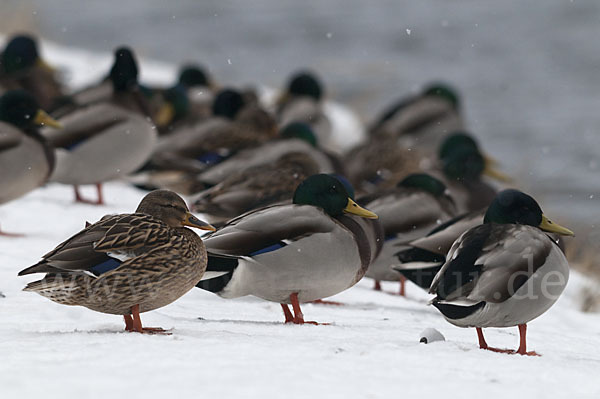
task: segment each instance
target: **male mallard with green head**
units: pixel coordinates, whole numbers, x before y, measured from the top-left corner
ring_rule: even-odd
[[[101,184],[109,180],[124,176],[136,170],[148,160],[154,149],[157,139],[156,128],[146,119],[150,114],[145,100],[140,92],[137,82],[137,64],[132,52],[126,48],[116,50],[114,63],[110,74],[113,90],[112,96],[109,100],[73,107],[58,119],[64,128],[59,131],[44,131],[44,135],[56,148],[57,166],[50,180],[73,185],[76,201],[99,205],[104,204]],[[97,201],[85,200],[80,194],[78,185],[95,184],[97,188]]]
[[[569,275],[569,265],[562,251],[546,232],[572,236],[573,232],[549,220],[543,213],[539,205],[532,197],[517,190],[504,190],[498,194],[486,211],[483,224],[468,230],[455,241],[446,258],[446,262],[436,276],[430,288],[430,293],[437,295],[430,301],[450,323],[460,327],[476,327],[480,348],[501,352],[535,355],[535,352],[526,352],[526,324],[541,315],[553,305],[566,286]],[[488,347],[481,328],[519,326],[520,345],[516,352]]]
[[[183,199],[173,192],[165,190],[157,190],[145,195],[134,214],[107,215],[59,245],[36,264],[21,271],[20,276],[35,273],[47,273],[43,279],[29,283],[24,290],[38,293],[60,304],[83,306],[102,313],[123,315],[127,331],[158,333],[165,331],[161,329],[143,327],[139,314],[168,305],[189,291],[201,278],[206,268],[207,257],[205,247],[200,237],[186,226],[207,230],[215,230],[211,226],[199,220],[190,213]]]
[[[299,324],[305,323],[299,304],[331,296],[352,287],[362,278],[375,255],[372,245],[379,245],[381,238],[370,235],[366,229],[368,225],[358,221],[364,218],[375,219],[377,215],[357,205],[351,198],[341,182],[332,176],[321,174],[308,177],[295,191],[292,204],[270,206],[247,213],[230,221],[205,239],[209,256],[209,265],[206,276],[197,286],[226,298],[254,295],[263,299],[281,304],[287,322]],[[292,304],[294,315],[289,311],[288,304]]]

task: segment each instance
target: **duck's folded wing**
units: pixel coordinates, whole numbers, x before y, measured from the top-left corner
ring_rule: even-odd
[[[21,142],[23,138],[23,134],[16,129],[0,122],[0,151],[3,151],[12,148],[16,146]]]
[[[106,232],[102,238],[94,243],[94,250],[100,252],[123,253],[125,254],[140,248],[153,248],[167,243],[172,239],[171,229],[165,224],[150,216],[145,214],[136,213],[123,216],[114,222]]]
[[[545,262],[552,249],[553,244],[540,230],[528,226],[483,224],[468,231],[455,242],[448,254],[446,262],[435,278],[430,289],[431,293],[437,294],[436,300],[447,302],[463,301],[474,303],[483,301],[495,303],[503,302],[515,293]]]
[[[61,118],[60,123],[64,126],[60,129],[43,129],[43,134],[55,148],[69,148],[82,141],[88,139],[109,129],[113,126],[118,125],[127,118],[127,113],[115,106],[108,104],[97,104],[79,108]]]
[[[19,275],[38,273],[89,271],[95,267],[110,260],[108,253],[127,255],[137,248],[159,246],[170,240],[167,231],[164,225],[150,216],[143,214],[123,214],[105,217],[96,223],[89,225],[83,230],[57,246],[54,250],[43,256],[42,260],[35,265],[21,271]]]
[[[223,227],[203,240],[208,252],[217,255],[246,256],[287,241],[294,241],[312,234],[325,233],[329,232],[336,228],[339,224],[321,210],[313,206],[288,204],[290,205],[276,205],[250,212],[232,220]]]
[[[474,213],[468,213],[460,215],[438,226],[427,234],[427,236],[411,241],[409,246],[444,256],[447,254],[455,240],[468,230],[483,223],[483,212],[476,212]]]

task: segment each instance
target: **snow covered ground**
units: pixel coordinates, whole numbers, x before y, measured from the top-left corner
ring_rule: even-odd
[[[142,315],[145,325],[172,328],[172,336],[145,336],[123,332],[122,318],[96,313],[84,308],[61,306],[21,289],[36,277],[16,277],[18,271],[32,264],[67,237],[83,228],[86,221],[94,222],[106,213],[133,212],[144,193],[117,181],[106,185],[106,206],[100,207],[73,203],[72,188],[53,183],[11,203],[0,206],[0,224],[6,231],[26,233],[26,238],[0,238],[0,312],[0,398],[32,397],[69,398],[189,396],[200,397],[356,397],[377,398],[449,395],[467,397],[598,397],[600,390],[597,375],[600,364],[600,315],[579,313],[579,292],[586,279],[574,272],[564,295],[550,311],[530,324],[528,348],[544,355],[538,359],[478,350],[475,331],[451,327],[434,308],[426,305],[428,295],[411,285],[406,299],[384,292],[372,292],[369,280],[333,298],[346,304],[340,307],[308,304],[303,307],[306,319],[333,323],[328,326],[285,326],[279,305],[252,298],[224,300],[196,288],[170,306]],[[102,75],[110,63],[110,54],[94,55],[45,43],[43,50],[50,62],[71,66],[66,72],[71,86],[80,86]],[[173,80],[175,69],[167,65],[143,62],[142,79],[165,84]],[[519,339],[515,329],[487,329],[486,337],[492,346],[516,348]],[[440,330],[448,340],[427,345],[419,344],[420,332],[429,326]],[[398,287],[386,283],[384,289],[391,293]]]
[[[35,276],[17,277],[17,271],[32,264],[61,241],[82,228],[86,220],[92,222],[109,213],[133,211],[144,193],[117,181],[106,186],[107,206],[99,207],[73,203],[71,187],[54,184],[39,189],[19,200],[0,207],[0,220],[4,229],[28,234],[23,238],[0,238],[0,290],[6,297],[0,299],[0,397],[97,398],[110,396],[191,397],[356,397],[377,398],[429,396],[444,394],[465,397],[505,398],[523,394],[533,397],[599,397],[600,385],[596,379],[600,363],[600,314],[583,314],[577,310],[580,290],[586,279],[574,272],[564,295],[551,310],[530,324],[528,346],[544,356],[537,358],[492,353],[478,349],[475,330],[458,328],[446,323],[435,308],[426,305],[428,295],[411,284],[406,299],[390,294],[398,288],[393,284],[384,285],[385,292],[371,291],[371,281],[362,281],[355,287],[333,298],[346,304],[340,307],[308,304],[303,307],[307,319],[333,323],[329,326],[285,325],[279,305],[249,297],[236,300],[225,300],[196,288],[171,305],[142,315],[145,325],[174,329],[172,336],[147,336],[124,332],[122,317],[97,313],[84,308],[61,306],[35,294],[20,291]],[[517,329],[486,329],[486,337],[492,346],[516,348],[518,341]],[[445,334],[446,342],[419,344],[420,332],[429,326]]]

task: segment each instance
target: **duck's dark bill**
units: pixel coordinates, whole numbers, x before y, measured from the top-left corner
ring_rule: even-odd
[[[550,232],[562,235],[570,236],[574,236],[574,233],[570,230],[555,223],[554,223],[548,219],[545,215],[542,215],[542,220],[539,226],[539,228],[547,232]]]
[[[353,199],[348,198],[348,202],[346,207],[344,210],[345,213],[348,213],[356,215],[362,217],[370,219],[377,219],[378,217],[376,214],[366,209],[361,207],[352,200]]]
[[[182,224],[186,226],[197,228],[203,230],[214,231],[217,229],[216,228],[209,224],[205,222],[204,222],[197,218],[192,214],[188,212],[185,219]]]

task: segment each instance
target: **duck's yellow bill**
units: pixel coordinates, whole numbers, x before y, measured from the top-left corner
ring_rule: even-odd
[[[570,236],[574,236],[574,233],[570,230],[555,223],[554,223],[548,219],[545,215],[542,215],[542,220],[540,224],[539,223],[539,228],[547,232],[550,232],[562,235]]]
[[[173,105],[169,103],[165,103],[158,111],[155,117],[155,121],[156,125],[160,127],[164,127],[168,125],[173,119],[175,115],[175,110]]]
[[[505,174],[494,168],[495,161],[485,158],[485,166],[483,172],[483,174],[498,181],[505,183],[510,183],[514,180],[511,177]]]
[[[348,213],[356,215],[362,217],[370,219],[377,219],[378,217],[376,214],[366,209],[361,207],[352,200],[353,199],[348,198],[348,202],[346,207],[344,210],[345,213]]]
[[[57,121],[47,114],[44,110],[40,109],[39,109],[36,114],[34,118],[34,123],[38,125],[44,125],[59,129],[63,126]]]
[[[40,58],[38,58],[36,62],[37,66],[51,73],[56,73],[56,68],[53,67]]]
[[[182,225],[200,229],[203,230],[214,231],[217,229],[211,225],[207,223],[202,221],[189,212],[187,212],[186,217],[182,223]]]

